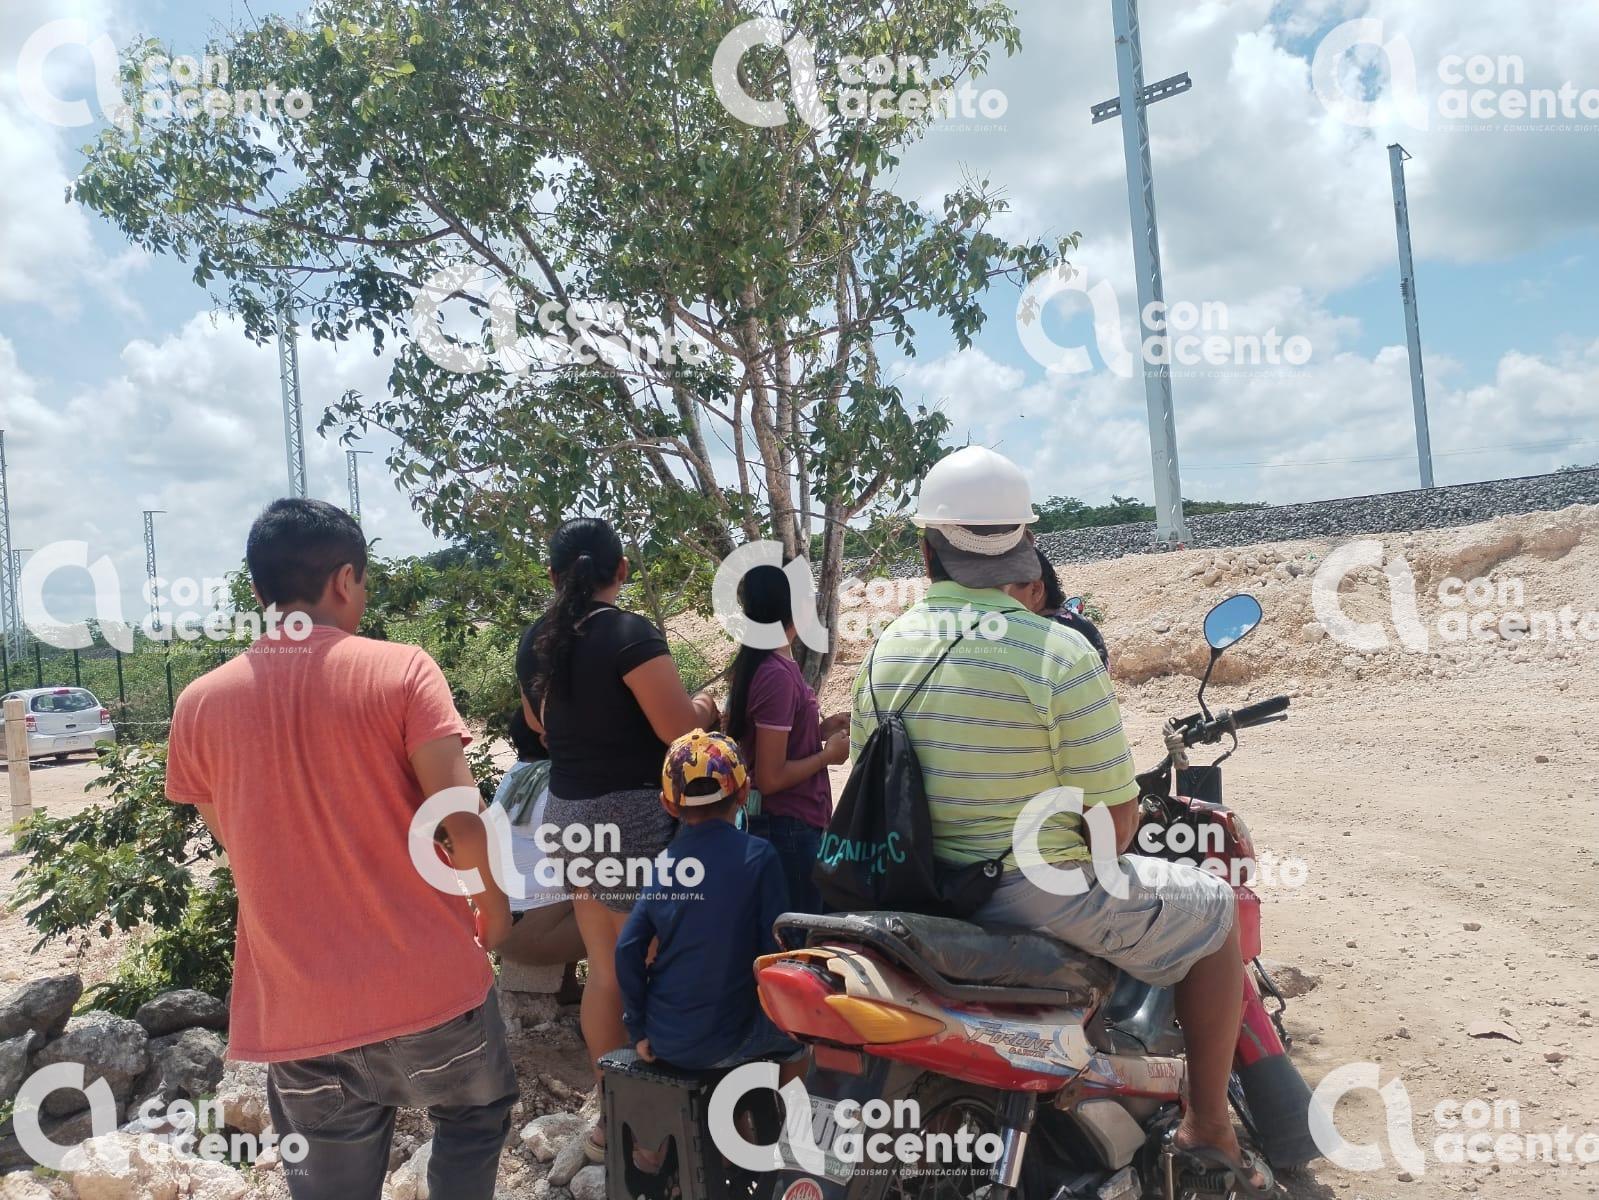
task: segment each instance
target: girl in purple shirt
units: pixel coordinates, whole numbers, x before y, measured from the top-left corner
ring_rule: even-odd
[[[840,713],[821,720],[817,698],[793,658],[792,645],[796,634],[789,583],[780,567],[765,565],[752,568],[741,581],[740,604],[750,621],[782,624],[788,642],[774,651],[741,646],[733,663],[725,729],[738,741],[761,797],[759,814],[750,819],[750,831],[769,840],[779,856],[788,886],[790,911],[820,913],[821,897],[811,877],[823,832],[832,814],[832,793],[826,768],[849,760],[848,714]]]

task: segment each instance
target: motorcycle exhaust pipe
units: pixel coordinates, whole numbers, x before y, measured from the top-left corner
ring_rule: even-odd
[[[1308,1127],[1312,1091],[1285,1050],[1252,977],[1246,974],[1243,1018],[1235,1068],[1266,1159],[1275,1169],[1299,1167],[1322,1156]]]

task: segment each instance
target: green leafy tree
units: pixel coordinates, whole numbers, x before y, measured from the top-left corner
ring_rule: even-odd
[[[234,88],[302,88],[315,102],[306,116],[136,118],[102,132],[71,192],[145,249],[180,256],[260,340],[271,336],[274,297],[290,292],[315,338],[340,341],[361,333],[398,346],[384,396],[345,395],[323,422],[349,436],[377,426],[398,436],[388,464],[434,530],[452,538],[487,538],[508,561],[533,558],[554,521],[577,510],[602,513],[619,525],[657,603],[703,600],[710,569],[740,540],[775,537],[791,556],[817,545],[824,621],[834,622],[847,524],[875,504],[902,507],[912,484],[938,456],[947,418],[907,401],[879,368],[879,344],[914,355],[917,320],[940,323],[965,347],[984,324],[983,293],[998,278],[1024,279],[1060,261],[1077,237],[1011,245],[989,230],[1005,203],[985,180],[968,180],[930,210],[897,196],[887,184],[902,155],[934,118],[930,111],[859,117],[837,102],[841,58],[877,55],[929,64],[881,84],[896,104],[910,91],[959,87],[1020,40],[1009,9],[997,0],[935,0],[874,6],[839,0],[764,5],[753,0],[494,0],[447,6],[416,0],[325,0],[304,27],[273,18],[218,39]],[[810,41],[825,120],[760,127],[735,119],[717,98],[712,66],[719,42],[747,18],[766,15]],[[798,95],[784,52],[769,46],[748,51],[737,66],[745,92],[758,98]],[[451,323],[413,318],[413,304],[445,268],[461,268],[446,290]],[[493,304],[508,298],[515,348],[494,342]],[[124,84],[136,104],[138,63],[153,44],[128,54]],[[596,338],[633,338],[623,353],[593,353]],[[818,678],[827,658],[812,655],[806,672]]]

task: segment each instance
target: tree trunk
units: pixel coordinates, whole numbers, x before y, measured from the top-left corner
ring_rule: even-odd
[[[837,656],[839,640],[839,593],[843,578],[843,550],[846,527],[846,509],[836,501],[830,499],[824,507],[823,549],[817,583],[820,619],[829,632],[829,648],[826,653],[808,652],[800,663],[807,682],[814,688],[819,689]]]

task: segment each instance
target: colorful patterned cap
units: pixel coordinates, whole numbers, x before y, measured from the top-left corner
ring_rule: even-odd
[[[697,729],[676,739],[668,749],[662,771],[662,788],[666,798],[679,806],[713,805],[740,788],[747,782],[747,770],[736,742],[725,734]],[[687,794],[688,784],[705,779],[715,780],[718,791],[700,795]]]

